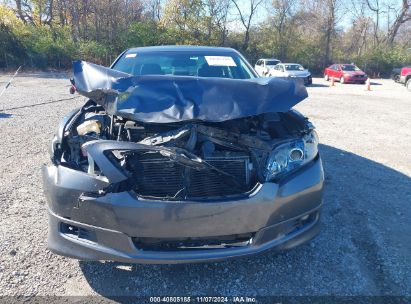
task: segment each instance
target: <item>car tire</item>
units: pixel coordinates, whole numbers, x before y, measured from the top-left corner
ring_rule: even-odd
[[[397,73],[394,77],[394,81],[397,83],[401,82],[400,81],[400,75],[398,74]]]
[[[339,81],[342,85],[343,84],[345,83],[345,80],[343,76],[342,76]]]
[[[328,74],[324,74],[324,77],[325,81],[329,81],[329,79],[330,79]]]
[[[406,86],[407,90],[411,92],[411,78],[409,78],[406,83]]]

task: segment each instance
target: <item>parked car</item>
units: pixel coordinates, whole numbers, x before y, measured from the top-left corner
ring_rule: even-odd
[[[299,78],[303,79],[305,85],[311,85],[312,83],[312,77],[310,72],[301,65],[300,64],[292,63],[280,63],[275,66],[270,70],[269,75],[271,77],[286,77]]]
[[[367,74],[365,73],[353,64],[334,64],[324,69],[324,77],[327,81],[332,78],[339,81],[341,83],[360,83],[364,84],[368,78]]]
[[[255,67],[255,69],[259,76],[266,76],[268,75],[270,70],[275,67],[278,63],[281,63],[281,61],[277,59],[260,59],[256,62]]]
[[[405,85],[408,90],[411,91],[411,66],[409,67],[405,67],[401,69],[400,77],[400,81],[399,82]]]
[[[73,62],[74,72],[72,83],[78,93],[90,99],[80,108],[70,113],[63,119],[51,144],[51,165],[43,167],[44,191],[48,201],[49,219],[48,247],[55,253],[83,260],[107,260],[148,263],[183,263],[218,260],[260,253],[269,249],[282,250],[302,244],[318,234],[323,192],[323,170],[318,148],[318,138],[313,126],[306,118],[291,108],[308,96],[302,83],[276,78],[260,78],[241,54],[231,48],[163,46],[127,49],[109,68],[81,61]]]

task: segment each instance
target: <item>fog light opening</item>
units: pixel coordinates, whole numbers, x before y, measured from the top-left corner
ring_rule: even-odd
[[[291,161],[298,161],[303,160],[304,156],[304,152],[300,149],[299,148],[295,148],[290,151],[289,156]]]
[[[76,226],[64,223],[61,223],[60,226],[60,231],[65,234],[73,235],[78,236],[79,232],[79,228]]]
[[[93,231],[79,227],[70,224],[64,223],[60,223],[60,232],[65,235],[70,237],[74,237],[85,240],[96,242],[97,239],[94,231]]]

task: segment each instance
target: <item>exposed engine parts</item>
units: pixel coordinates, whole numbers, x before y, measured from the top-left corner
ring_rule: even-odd
[[[139,196],[163,199],[195,199],[243,195],[251,191],[264,181],[263,172],[267,158],[275,145],[285,140],[299,137],[307,131],[307,123],[298,113],[291,111],[284,113],[272,113],[215,123],[196,121],[164,124],[141,123],[106,114],[103,108],[90,102],[70,122],[64,131],[65,136],[59,151],[60,158],[55,157],[54,162],[93,174],[106,176],[111,181],[111,186],[104,190],[109,192],[126,191],[133,191]],[[105,168],[105,172],[99,168]]]

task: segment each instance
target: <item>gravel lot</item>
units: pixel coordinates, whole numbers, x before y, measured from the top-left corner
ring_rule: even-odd
[[[68,94],[69,83],[63,74],[21,75],[0,99],[0,125],[1,146],[0,153],[0,203],[2,215],[0,219],[0,295],[86,295],[99,294],[109,298],[120,295],[250,295],[411,295],[411,140],[411,94],[404,87],[387,80],[374,80],[371,93],[361,85],[339,85],[332,87],[321,79],[314,79],[314,85],[308,89],[310,97],[296,107],[309,117],[316,126],[322,143],[320,147],[326,173],[326,192],[321,234],[311,243],[281,254],[268,253],[250,258],[210,264],[180,265],[125,265],[116,263],[80,262],[53,255],[46,248],[47,222],[46,205],[41,182],[41,165],[49,162],[48,147],[51,137],[62,117],[72,109],[81,105],[83,99]],[[9,78],[0,74],[0,87]]]

